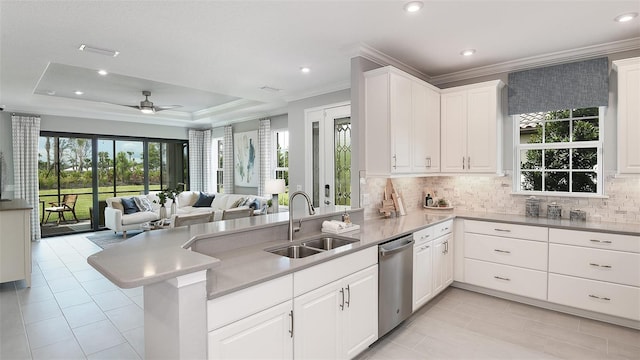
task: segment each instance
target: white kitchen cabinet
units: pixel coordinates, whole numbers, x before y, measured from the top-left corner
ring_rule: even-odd
[[[296,359],[349,359],[354,357],[377,339],[378,289],[378,270],[376,264],[368,268],[294,298],[294,353]]]
[[[451,234],[447,234],[432,241],[433,247],[433,295],[435,296],[447,287],[453,282],[453,258],[451,250],[453,250],[453,237]]]
[[[213,331],[208,334],[208,359],[293,359],[293,339],[292,335],[293,327],[293,313],[292,300],[288,301]]]
[[[27,287],[31,287],[31,271],[32,267],[31,258],[31,242],[30,219],[31,207],[23,200],[18,199],[1,203],[0,214],[0,250],[0,283],[3,282],[25,279]]]
[[[465,258],[465,281],[471,284],[510,293],[543,300],[547,300],[547,272],[528,269],[520,267],[512,266],[467,258]]]
[[[439,171],[440,145],[439,131],[440,101],[439,89],[421,80],[392,67],[389,66],[365,72],[365,80],[366,158],[367,174],[373,176],[403,174],[422,174]]]
[[[501,171],[501,140],[502,136],[501,115],[501,90],[504,84],[499,80],[441,90],[441,123],[440,127],[441,135],[441,172],[456,173],[495,173]]]
[[[640,136],[640,97],[640,57],[614,61],[613,60],[612,65],[617,72],[618,93],[617,94],[617,142],[618,172],[621,174],[636,174],[640,173],[640,142],[637,141]]]
[[[416,242],[414,246],[413,271],[413,300],[412,311],[416,311],[423,305],[429,301],[433,296],[433,250],[431,241]]]

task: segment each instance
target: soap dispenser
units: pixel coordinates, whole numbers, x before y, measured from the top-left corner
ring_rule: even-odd
[[[342,222],[343,222],[348,225],[352,224],[351,223],[350,216],[345,209],[343,214],[342,215]]]

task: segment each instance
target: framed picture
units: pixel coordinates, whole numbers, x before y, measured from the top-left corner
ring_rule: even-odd
[[[258,130],[234,134],[234,180],[235,186],[246,187],[258,187],[259,183],[260,166],[259,164],[260,155],[259,157]]]

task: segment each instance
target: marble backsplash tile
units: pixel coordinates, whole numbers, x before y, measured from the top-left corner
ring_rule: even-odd
[[[430,193],[434,199],[444,198],[458,210],[468,211],[525,215],[526,196],[512,194],[512,175],[508,174],[504,176],[448,176],[397,178],[392,179],[395,190],[402,196],[406,211],[414,211],[421,208],[426,194]],[[547,204],[554,202],[562,206],[562,218],[568,218],[570,209],[579,209],[586,212],[588,221],[597,221],[635,223],[640,223],[640,176],[628,177],[616,177],[609,173],[605,178],[605,198],[583,198],[552,196],[540,196],[540,216],[546,217]],[[361,189],[361,194],[369,194],[370,203],[365,209],[365,218],[379,217],[378,209],[383,198],[386,178],[367,178]]]

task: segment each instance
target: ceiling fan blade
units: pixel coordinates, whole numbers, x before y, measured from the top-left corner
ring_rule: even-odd
[[[163,106],[154,106],[154,110],[157,112],[158,111],[168,110],[183,107],[180,105],[167,105]]]
[[[118,104],[114,104],[116,105],[128,107],[140,110],[140,106],[138,105],[132,105]]]

